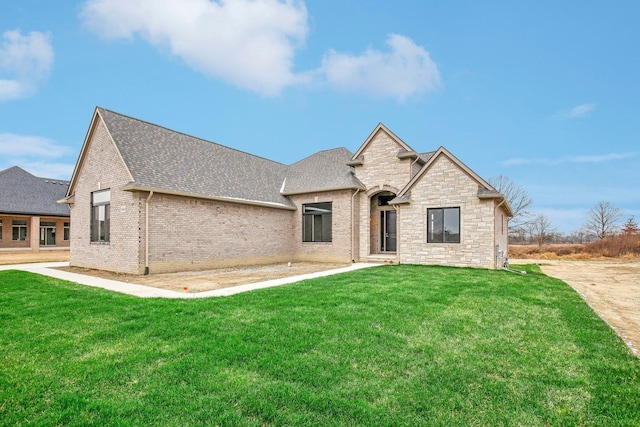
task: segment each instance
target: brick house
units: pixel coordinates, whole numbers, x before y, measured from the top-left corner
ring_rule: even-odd
[[[378,125],[354,154],[345,148],[321,151],[290,165],[285,165],[104,109],[96,108],[65,198],[59,202],[69,204],[74,227],[71,231],[71,265],[138,274],[293,261],[328,261],[335,262],[380,261],[494,268],[501,265],[507,252],[507,219],[512,213],[503,196],[443,147],[428,153],[417,153],[382,124]]]
[[[15,166],[10,168],[0,171],[0,250],[30,250],[36,252],[42,249],[68,249],[70,233],[70,211],[68,206],[61,205],[55,202],[67,194],[69,182],[64,180],[37,177],[19,167]]]

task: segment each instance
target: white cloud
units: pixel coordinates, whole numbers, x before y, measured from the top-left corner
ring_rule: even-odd
[[[5,169],[12,166],[19,166],[31,173],[37,176],[62,179],[69,179],[74,167],[74,164],[62,161],[56,162],[55,160],[75,153],[70,147],[59,145],[47,138],[37,136],[19,135],[8,133],[0,133],[0,169]]]
[[[325,54],[320,69],[303,72],[293,72],[296,50],[304,45],[309,30],[307,11],[303,0],[162,0],[87,0],[83,5],[80,15],[86,26],[106,39],[133,39],[139,37],[157,48],[166,49],[190,67],[238,86],[269,96],[276,95],[289,85],[313,83],[314,79],[340,89],[403,100],[412,95],[434,90],[440,86],[440,76],[437,67],[426,50],[405,36],[390,34],[387,40],[390,52],[368,49],[361,55],[343,54],[331,49]]]
[[[562,110],[557,112],[554,116],[554,118],[564,120],[569,119],[573,119],[583,117],[595,109],[596,105],[595,103],[585,103],[568,110]]]
[[[515,158],[506,160],[500,163],[504,166],[508,166],[530,164],[557,165],[568,163],[600,163],[631,158],[636,156],[638,153],[613,153],[598,155],[589,155],[567,156],[555,158]]]
[[[32,95],[36,91],[39,84],[48,77],[53,63],[54,53],[51,43],[51,37],[49,33],[32,32],[27,35],[22,35],[19,30],[4,31],[0,45],[0,102],[21,98]]]
[[[344,54],[331,50],[324,56],[320,71],[324,76],[329,84],[346,90],[364,92],[375,96],[386,97],[391,97],[403,100],[412,95],[437,89],[441,84],[439,72],[436,64],[430,57],[429,52],[422,47],[414,43],[410,38],[396,34],[389,34],[386,44],[391,48],[390,52],[381,52],[370,48],[360,55]]]
[[[295,50],[304,43],[308,31],[306,7],[303,2],[292,0],[279,1],[275,0],[162,0],[89,0],[82,7],[81,16],[87,26],[105,38],[130,39],[137,35],[156,47],[168,47],[171,53],[180,58],[188,65],[206,74],[218,77],[238,86],[266,95],[277,95],[283,88],[306,80],[305,74],[297,74],[292,71]]]
[[[0,133],[0,154],[4,157],[40,157],[55,158],[60,157],[70,152],[70,148],[58,145],[47,138],[36,136],[20,135],[9,133]]]

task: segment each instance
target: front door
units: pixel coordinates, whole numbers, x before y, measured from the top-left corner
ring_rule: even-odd
[[[380,212],[380,229],[381,233],[380,238],[381,245],[380,250],[382,252],[396,252],[397,233],[396,222],[397,214],[395,210],[385,210]]]

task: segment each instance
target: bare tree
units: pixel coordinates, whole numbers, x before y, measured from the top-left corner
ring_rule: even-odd
[[[553,236],[556,230],[552,225],[550,221],[544,214],[539,214],[533,221],[529,222],[529,227],[531,236],[537,240],[539,246],[550,240]]]
[[[617,232],[617,224],[622,216],[622,211],[609,202],[600,201],[594,207],[590,209],[587,215],[583,228],[587,231],[596,235],[600,240]]]
[[[633,215],[632,215],[623,226],[621,230],[622,234],[627,235],[635,235],[640,234],[640,229],[636,221],[635,220]]]
[[[515,183],[505,176],[491,177],[488,181],[497,191],[504,195],[513,212],[513,217],[509,219],[509,227],[515,232],[524,227],[530,220],[532,215],[528,208],[533,204],[533,200],[529,196],[526,190],[521,186]]]

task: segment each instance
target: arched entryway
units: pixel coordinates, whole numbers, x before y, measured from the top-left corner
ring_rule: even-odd
[[[370,200],[370,241],[371,245],[370,250],[370,254],[391,254],[396,253],[397,247],[397,213],[393,206],[388,203],[395,198],[396,194],[390,191],[382,191],[372,196]]]

